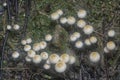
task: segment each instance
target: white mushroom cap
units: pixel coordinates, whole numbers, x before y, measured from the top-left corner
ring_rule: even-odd
[[[26,56],[25,59],[27,62],[31,62],[32,60],[30,57]]]
[[[31,50],[30,49],[27,53],[28,57],[32,58],[36,55],[35,51]]]
[[[41,60],[42,60],[40,55],[35,55],[33,58],[33,63],[37,64],[41,62]]]
[[[65,53],[61,55],[60,58],[60,59],[66,63],[69,61],[69,55]]]
[[[56,11],[60,16],[63,15],[63,11],[60,9],[59,9]]]
[[[114,50],[116,48],[116,44],[112,41],[108,41],[110,42],[107,42],[107,46],[106,46],[108,50]]]
[[[60,16],[59,15],[57,12],[51,14],[51,19],[54,20],[58,20]]]
[[[79,20],[78,22],[77,20],[77,25],[79,28],[83,28],[86,24],[87,23],[83,20]]]
[[[56,72],[61,73],[65,71],[67,67],[67,66],[64,61],[60,61],[56,63],[55,68]]]
[[[45,49],[47,47],[47,43],[45,41],[41,41],[39,44],[41,49]]]
[[[97,52],[91,52],[89,56],[91,62],[98,62],[100,59],[100,54]]]
[[[29,51],[31,48],[31,46],[29,45],[25,45],[24,47],[24,51]]]
[[[91,36],[90,39],[91,44],[92,43],[96,43],[97,42],[97,38],[95,36]]]
[[[26,40],[22,40],[21,43],[22,45],[26,45]]]
[[[93,28],[93,27],[89,25],[85,25],[87,26],[84,26],[83,30],[85,34],[89,35],[90,34],[92,33],[94,29]]]
[[[74,64],[76,60],[76,58],[75,57],[71,55],[69,58],[69,64]]]
[[[12,58],[16,59],[20,56],[19,52],[16,51],[12,53]]]
[[[67,18],[63,17],[61,18],[60,19],[60,23],[63,24],[67,23]]]
[[[105,47],[104,50],[105,53],[109,53],[109,49],[108,51],[107,47]]]
[[[11,28],[11,25],[7,25],[7,30],[11,30],[12,26]]]
[[[70,16],[69,18],[68,16],[67,22],[70,26],[71,25],[75,24],[76,20],[74,17]]]
[[[45,68],[46,70],[50,69],[51,65],[50,67],[50,64],[44,64],[43,68],[44,66],[44,70]]]
[[[88,46],[92,45],[91,44],[90,40],[89,39],[85,39],[84,43]]]
[[[6,7],[7,5],[6,1],[5,3],[4,1],[3,6]]]
[[[16,24],[12,27],[16,30],[19,30],[20,26],[17,24]]]
[[[72,34],[71,36],[70,34],[70,41],[74,42],[75,40],[76,42],[77,38],[76,36]]]
[[[45,40],[47,41],[51,41],[52,39],[52,35],[48,34],[45,36]]]
[[[55,54],[51,54],[49,57],[49,59],[50,63],[54,64],[58,62],[60,58],[59,55]]]
[[[29,37],[27,40],[26,38],[26,43],[30,44],[32,41],[31,37],[30,39]]]
[[[86,17],[87,13],[85,10],[81,9],[77,12],[77,14],[79,18],[83,18]]]
[[[74,32],[73,34],[76,38],[80,38],[81,34],[78,32]]]
[[[50,64],[50,62],[48,58],[46,61],[46,64]]]
[[[83,46],[83,42],[82,41],[78,41],[75,43],[75,47],[78,48],[82,48]]]
[[[34,43],[33,46],[33,50],[35,51],[39,51],[41,48],[39,43]]]
[[[40,55],[43,60],[49,59],[48,58],[48,53],[46,52],[42,52]]]
[[[110,37],[114,37],[115,35],[115,31],[113,30],[109,30],[108,33],[109,38]]]

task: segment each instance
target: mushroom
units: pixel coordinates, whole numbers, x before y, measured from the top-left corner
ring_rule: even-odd
[[[66,63],[69,61],[69,55],[65,53],[61,55],[60,58],[60,59]]]
[[[20,26],[17,24],[16,23],[13,27],[14,30],[19,30]]]
[[[37,64],[41,62],[42,59],[40,55],[35,55],[33,58],[33,63]]]
[[[83,46],[83,42],[82,41],[78,41],[75,43],[75,47],[78,48],[82,48]]]
[[[86,25],[86,22],[84,20],[80,20],[78,21],[77,22],[77,27],[82,28]]]
[[[40,55],[43,60],[47,60],[48,58],[48,53],[46,52],[41,52],[41,54]]]
[[[16,51],[12,53],[12,58],[16,59],[19,58],[20,55],[19,52]]]
[[[54,64],[58,62],[60,58],[58,57],[60,56],[54,53],[50,55],[49,58],[50,63]]]
[[[26,56],[25,59],[27,62],[31,62],[32,60],[30,57]]]
[[[74,32],[73,34],[77,39],[80,38],[81,34],[78,32]]]
[[[26,43],[30,44],[32,41],[32,39],[31,38],[27,38],[26,41]]]
[[[33,46],[33,50],[35,51],[39,51],[41,48],[39,43],[34,43]]]
[[[45,64],[44,63],[43,68],[47,70],[50,69],[51,65],[50,67],[50,64]]]
[[[22,45],[26,45],[27,41],[26,43],[26,40],[22,40],[21,43]]]
[[[113,30],[109,30],[108,33],[109,38],[110,37],[114,37],[115,35],[115,31]]]
[[[58,20],[60,16],[59,15],[57,12],[51,14],[51,19],[54,20]]]
[[[63,15],[63,11],[60,9],[59,9],[55,12],[59,14],[59,16]]]
[[[85,18],[87,14],[87,12],[85,10],[81,9],[77,12],[78,17],[81,18]]]
[[[85,45],[90,46],[91,44],[90,40],[89,39],[85,39],[84,41]]]
[[[31,46],[29,45],[25,45],[24,47],[24,51],[29,51],[31,48]]]
[[[98,62],[100,59],[100,54],[97,52],[91,52],[89,56],[90,61],[94,63]]]
[[[87,25],[85,26],[84,26],[83,30],[86,35],[88,35],[92,33],[94,29],[93,28],[91,25]]]
[[[112,41],[108,41],[110,42],[107,42],[107,46],[106,46],[108,50],[114,50],[116,48],[116,44]]]
[[[32,58],[36,55],[35,51],[31,50],[30,49],[27,53],[28,57]]]
[[[66,17],[62,17],[61,19],[60,17],[60,23],[63,24],[67,23],[67,18]]]
[[[12,29],[11,25],[7,25],[7,30],[11,30]]]
[[[45,49],[47,47],[47,43],[45,41],[41,41],[39,44],[41,49]]]
[[[70,55],[69,60],[69,64],[74,64],[76,60],[76,58],[74,56]]]
[[[51,41],[52,39],[52,35],[48,34],[45,36],[45,40],[47,41]]]
[[[61,73],[65,71],[67,67],[67,66],[64,61],[60,61],[55,64],[55,68],[56,72]]]
[[[95,36],[91,36],[90,38],[90,42],[94,44],[95,43],[97,43],[97,38]]]
[[[74,17],[70,16],[67,18],[67,22],[70,26],[71,25],[75,24],[76,20]]]

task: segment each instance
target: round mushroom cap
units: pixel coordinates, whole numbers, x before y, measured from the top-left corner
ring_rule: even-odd
[[[114,50],[116,48],[116,44],[112,41],[108,41],[110,42],[107,42],[107,49],[110,50]]]
[[[62,60],[66,63],[69,61],[69,55],[66,53],[65,53],[61,55],[60,58]]]
[[[42,60],[40,55],[35,55],[33,58],[33,63],[37,64],[41,62],[41,60]]]
[[[89,57],[91,62],[98,62],[100,59],[100,54],[97,52],[91,52]]]
[[[55,64],[55,68],[56,72],[61,73],[65,71],[67,67],[67,66],[64,61],[60,61]]]
[[[93,27],[89,25],[85,25],[87,26],[84,26],[83,30],[85,34],[89,35],[90,34],[92,33],[94,29],[93,28]]]
[[[85,18],[87,14],[87,12],[85,10],[81,9],[77,12],[78,17],[81,18]]]
[[[49,58],[50,63],[54,64],[58,62],[60,58],[59,55],[56,54],[54,53],[50,55]]]

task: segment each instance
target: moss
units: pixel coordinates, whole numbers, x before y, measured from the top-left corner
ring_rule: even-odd
[[[58,47],[59,51],[65,52],[68,47],[68,42],[69,36],[67,32],[66,32],[64,28],[61,27],[63,26],[57,25],[56,25],[54,33],[54,37],[53,42],[52,42],[55,47]]]

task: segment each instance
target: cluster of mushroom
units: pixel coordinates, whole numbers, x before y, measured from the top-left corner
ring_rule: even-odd
[[[25,39],[21,41],[21,43],[24,47],[24,51],[27,52],[28,55],[26,56],[30,58],[34,56],[36,53],[37,52],[46,48],[47,46],[47,42],[51,41],[52,39],[52,35],[48,34],[45,36],[45,41],[41,41],[37,43],[34,43],[32,47],[31,46],[30,44],[32,43],[32,39],[31,38],[27,38],[25,41]],[[18,58],[20,56],[15,57],[14,55],[17,55],[15,53],[17,52],[15,51],[16,52],[12,54],[13,58]],[[18,56],[18,51],[17,54]]]
[[[97,38],[95,36],[91,36],[87,38],[83,41],[82,41],[80,37],[82,35],[78,32],[74,32],[74,33],[70,35],[70,40],[71,42],[75,42],[75,47],[79,49],[83,48],[84,45],[89,46],[93,44],[96,44],[97,42]]]
[[[31,46],[30,44],[32,43],[32,39],[31,38],[25,39],[27,40],[23,40],[22,39],[21,44],[24,45],[24,50],[27,54],[27,56],[25,58],[26,61],[29,62],[33,62],[35,64],[40,64],[41,62],[45,62],[43,66],[44,69],[50,69],[52,63],[54,65],[56,72],[60,72],[58,73],[64,72],[67,68],[67,64],[71,64],[75,63],[76,59],[73,55],[68,55],[67,53],[63,54],[60,56],[59,55],[55,53],[51,53],[51,54],[45,51],[41,51],[39,50],[44,50],[47,46],[47,42],[51,41],[52,39],[52,35],[48,34],[45,36],[45,41],[42,41],[38,43],[34,43],[32,47]],[[15,51],[14,53],[13,51],[12,57],[15,59],[19,58],[20,54],[19,52]]]
[[[109,39],[107,40],[110,40],[106,43],[106,47],[104,47],[104,51],[105,53],[109,53],[111,51],[115,50],[116,46],[115,42],[111,40],[114,37],[115,37],[115,31],[113,30],[109,30],[107,34],[109,38],[111,38],[111,39]],[[94,63],[99,61],[100,59],[100,54],[97,52],[91,52],[91,53],[89,57],[90,61],[94,62]]]
[[[26,55],[25,60],[28,62],[32,62],[36,64],[42,63],[40,62],[43,61],[45,62],[43,66],[44,69],[50,69],[51,67],[51,65],[54,66],[55,71],[60,73],[64,72],[67,68],[67,65],[75,63],[76,59],[73,55],[65,53],[60,55],[60,56],[56,53],[49,53],[46,51],[42,51],[47,47],[47,43],[51,41],[53,37],[52,35],[48,34],[45,37],[45,41],[37,42],[39,43],[34,43],[32,47],[31,48],[32,39],[30,38],[21,41],[22,45],[24,45],[24,50],[27,54],[27,57]],[[72,16],[66,17],[62,17],[62,16],[64,12],[60,9],[50,15],[51,19],[58,22],[64,26],[66,23],[69,29],[69,26],[71,26],[76,28],[80,31],[75,31],[69,35],[70,41],[71,42],[73,43],[74,41],[74,47],[78,49],[80,49],[84,47],[85,46],[89,46],[93,44],[96,44],[97,42],[98,41],[96,36],[91,35],[94,31],[94,30],[93,26],[90,25],[85,22],[84,18],[86,17],[87,13],[85,10],[81,9],[77,12],[77,17],[78,15],[79,20],[75,19],[76,18]],[[98,62],[99,61],[101,57],[99,52],[94,51],[89,54],[89,60],[94,63]],[[116,46],[114,41],[109,41],[104,49],[104,52],[107,53],[111,50],[114,50]],[[108,32],[108,36],[110,37],[114,37],[115,35],[115,31],[113,30],[109,30]],[[18,58],[20,54],[18,53],[20,52],[15,51],[12,55],[13,58]],[[81,38],[83,35],[81,34],[85,34],[86,38],[85,36],[85,39]],[[38,53],[39,51],[39,55]]]
[[[84,18],[85,18],[87,14],[86,10],[80,9],[77,13],[78,21],[75,17],[71,16],[67,17],[62,17],[63,13],[64,12],[60,9],[55,12],[51,14],[51,19],[54,20],[59,21],[61,25],[62,23],[63,27],[66,23],[68,27],[67,27],[68,29],[70,25],[71,26],[78,29],[80,31],[76,31],[70,34],[70,42],[71,42],[73,43],[74,41],[74,46],[78,49],[80,49],[84,47],[85,46],[89,46],[93,44],[96,44],[97,42],[97,38],[95,36],[91,36],[91,35],[94,31],[94,30],[93,26],[90,25],[85,22]],[[91,53],[89,57],[90,61],[93,62],[98,62],[100,59],[100,54],[97,52],[91,52]],[[84,34],[88,37],[86,38],[83,40],[84,39],[80,37],[84,36],[80,33],[83,33]]]
[[[11,30],[13,28],[15,30],[19,30],[20,28],[21,27],[17,24],[14,24],[13,27],[11,25],[7,25],[7,30]]]
[[[109,53],[111,51],[115,50],[116,46],[115,42],[112,40],[110,40],[112,39],[114,39],[115,35],[115,31],[111,29],[112,30],[109,30],[107,34],[109,38],[112,38],[110,39],[109,39],[109,40],[106,44],[106,47],[104,47],[104,51],[105,53]]]
[[[67,69],[67,64],[70,65],[72,64],[75,63],[76,59],[73,55],[68,55],[67,53],[61,54],[61,56],[59,56],[59,55],[54,53],[49,56],[49,58],[44,66],[45,69],[48,69],[48,67],[47,67],[49,65],[50,66],[50,64],[53,64],[55,68],[55,71],[60,73],[64,72]],[[49,62],[48,62],[49,61]],[[47,65],[47,66],[46,65]]]
[[[64,26],[66,24],[68,24],[68,29],[70,25],[71,26],[74,27],[75,25],[75,28],[78,28],[83,31],[82,32],[84,32],[84,34],[88,35],[88,36],[92,34],[94,30],[94,28],[90,25],[87,24],[84,19],[86,17],[87,13],[85,10],[81,9],[77,12],[77,15],[79,19],[78,21],[75,17],[71,16],[67,17],[62,17],[62,16],[64,12],[60,9],[55,12],[51,14],[51,19],[54,20],[58,20],[60,23],[61,24]],[[88,38],[83,41],[82,42],[81,36],[82,38],[81,32],[82,31],[75,32],[77,31],[73,32],[74,33],[70,34],[70,40],[71,42],[75,42],[75,44],[74,44],[76,48],[81,49],[79,48],[83,48],[84,44],[88,46],[91,46],[89,45],[93,44],[97,43],[97,38],[94,36],[92,36]]]

